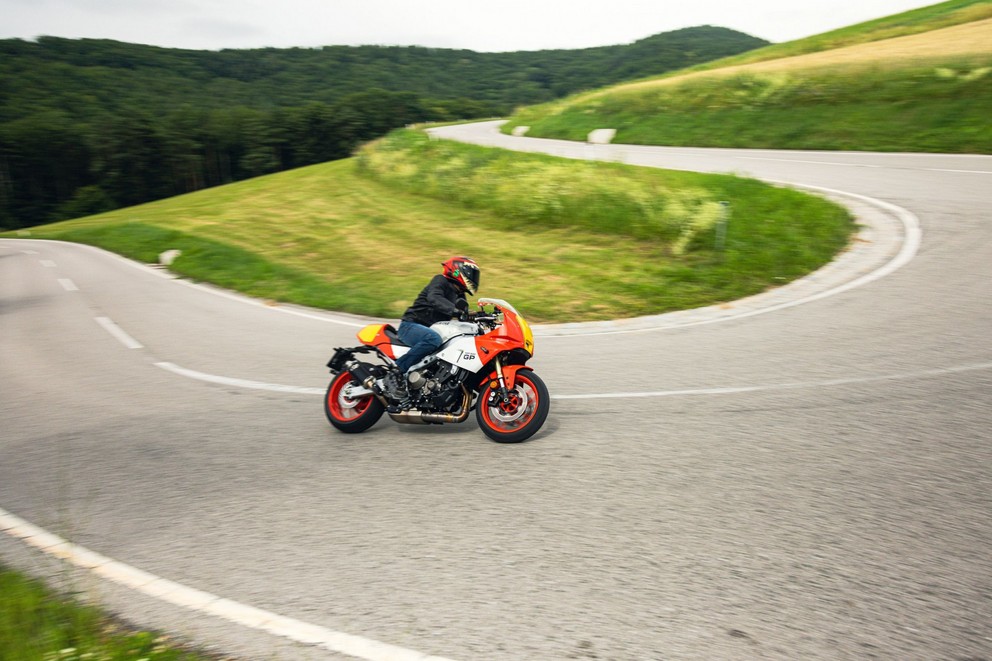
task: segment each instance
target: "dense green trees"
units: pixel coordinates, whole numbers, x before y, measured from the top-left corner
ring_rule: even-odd
[[[349,156],[356,145],[381,135],[398,126],[430,119],[453,119],[481,112],[479,103],[427,102],[408,92],[371,90],[346,96],[332,105],[312,101],[305,105],[262,110],[243,106],[201,109],[185,106],[160,115],[138,107],[121,109],[115,114],[99,114],[86,121],[73,120],[66,112],[44,110],[30,116],[0,124],[0,228],[16,228],[118,208],[295,167]]]
[[[764,41],[722,28],[699,27],[658,35],[629,45],[566,51],[492,53],[412,47],[343,47],[201,51],[169,49],[101,40],[42,37],[35,42],[0,39],[0,228],[16,228],[138,203],[294,167],[345,157],[359,144],[408,123],[484,117],[507,113],[515,106],[546,101],[582,89],[679,68],[764,45]]]

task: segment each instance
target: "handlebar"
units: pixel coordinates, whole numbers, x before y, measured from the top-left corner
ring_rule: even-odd
[[[459,321],[466,322],[472,322],[494,324],[498,324],[498,317],[494,314],[487,315],[480,313],[463,312],[458,316]]]

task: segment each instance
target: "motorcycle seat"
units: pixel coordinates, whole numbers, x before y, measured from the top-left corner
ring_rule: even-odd
[[[408,345],[401,341],[398,336],[396,329],[390,324],[386,324],[384,329],[384,333],[390,341],[392,345],[397,346],[407,347]]]

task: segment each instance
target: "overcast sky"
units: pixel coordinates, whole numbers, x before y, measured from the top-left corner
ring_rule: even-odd
[[[18,37],[30,40],[42,35],[78,38],[101,38],[178,48],[205,49],[339,45],[414,45],[482,51],[502,51],[577,48],[628,43],[660,32],[707,24],[731,28],[775,42],[787,41],[915,8],[934,4],[934,0],[667,0],[502,0],[493,3],[474,0],[113,0],[0,0],[0,38]]]

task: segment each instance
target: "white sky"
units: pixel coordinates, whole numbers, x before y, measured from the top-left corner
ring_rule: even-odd
[[[731,28],[775,42],[787,41],[915,8],[934,4],[936,0],[667,0],[502,0],[493,3],[474,0],[123,0],[0,0],[0,38],[32,39],[42,35],[78,38],[104,38],[133,43],[203,50],[238,48],[343,45],[414,45],[482,51],[506,51],[588,47],[628,43],[661,32],[706,24]]]

